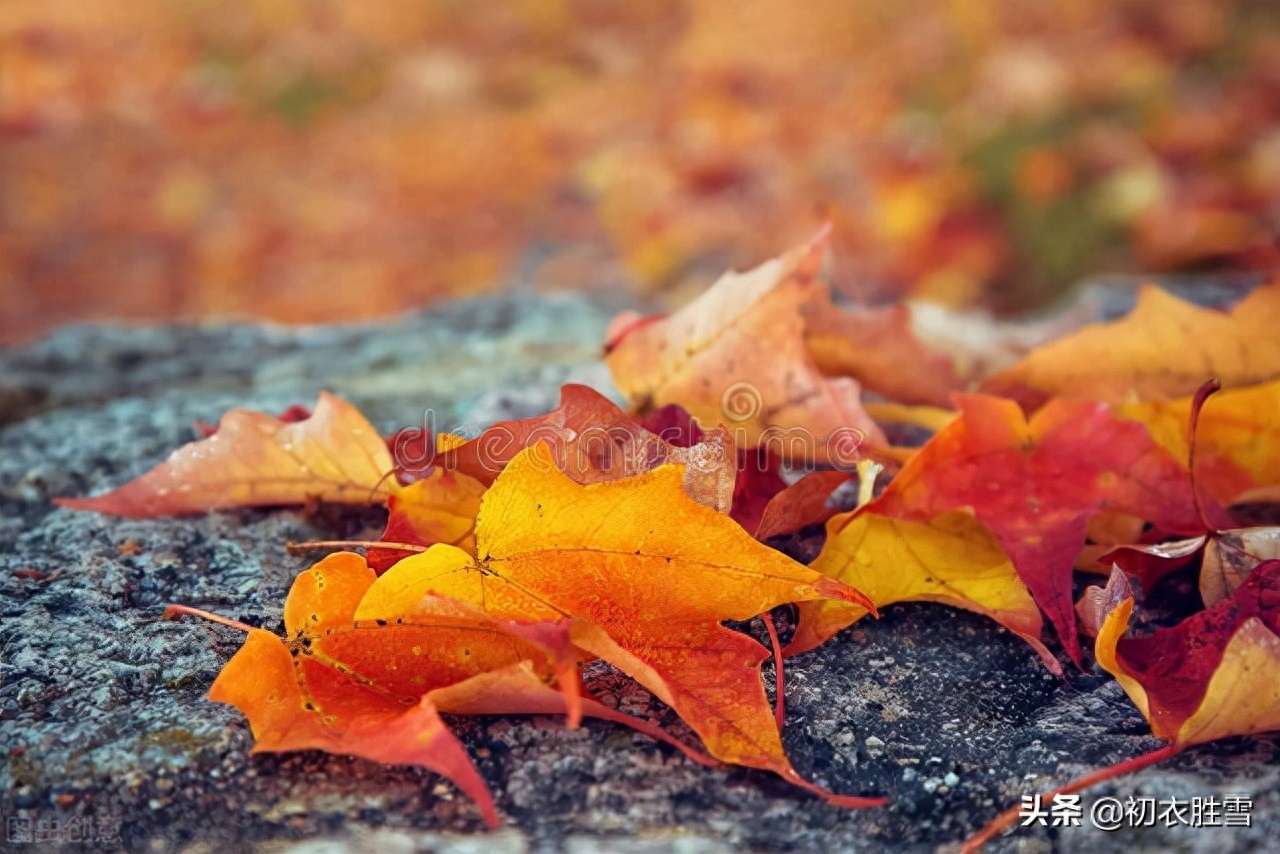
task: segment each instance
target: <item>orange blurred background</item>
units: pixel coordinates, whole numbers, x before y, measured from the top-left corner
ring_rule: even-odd
[[[631,291],[679,303],[726,269],[755,263],[833,221],[836,286],[862,300],[909,294],[1011,310],[1041,303],[1086,273],[1274,267],[1280,210],[1280,5],[1270,0],[744,0],[488,0],[231,0],[4,0],[0,5],[0,342],[18,342],[71,319],[249,317],[293,321],[339,321],[385,315],[439,298],[517,285]]]

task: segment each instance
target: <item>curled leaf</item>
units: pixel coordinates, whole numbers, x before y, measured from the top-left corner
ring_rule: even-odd
[[[1230,597],[1263,561],[1280,559],[1280,527],[1257,527],[1215,532],[1206,545],[1199,580],[1199,590],[1206,607]]]
[[[810,525],[821,524],[839,512],[830,506],[829,500],[836,489],[851,479],[848,472],[826,470],[809,473],[795,483],[773,496],[764,507],[755,530],[756,537],[763,541],[775,536],[798,531]]]
[[[1149,723],[1155,736],[1179,745],[1195,744],[1230,736],[1280,729],[1280,559],[1261,562],[1230,597],[1170,628],[1142,637],[1124,637],[1135,601],[1122,572],[1114,571],[1106,588],[1091,588],[1080,604],[1081,620],[1096,631],[1095,654],[1100,665],[1114,676]]]
[[[202,512],[223,508],[302,504],[314,500],[356,504],[377,504],[394,492],[396,485],[391,481],[392,459],[382,438],[356,408],[328,392],[322,392],[312,415],[300,421],[284,421],[249,410],[231,410],[224,415],[213,435],[177,449],[167,460],[140,477],[102,496],[56,499],[58,506],[138,518]]]
[[[808,460],[850,462],[855,448],[865,442],[884,444],[884,435],[862,408],[858,382],[847,378],[827,379],[813,362],[804,339],[805,322],[799,308],[823,287],[817,277],[827,242],[825,232],[807,244],[745,273],[726,273],[708,291],[676,313],[644,324],[631,324],[613,340],[605,359],[619,388],[641,412],[678,402],[704,425],[724,424],[734,431],[735,443],[747,447],[787,442],[801,430],[809,439],[797,448],[784,446],[787,465]]]

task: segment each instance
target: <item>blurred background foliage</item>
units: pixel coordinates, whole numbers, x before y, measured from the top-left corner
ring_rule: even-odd
[[[513,286],[617,291],[679,304],[726,268],[754,264],[832,221],[835,283],[851,297],[874,302],[908,294],[1011,311],[1042,303],[1086,273],[1274,268],[1280,210],[1280,3],[1266,0],[425,0],[3,0],[0,4],[0,342],[18,342],[69,319],[252,317],[292,321],[337,321],[384,315],[442,297]]]

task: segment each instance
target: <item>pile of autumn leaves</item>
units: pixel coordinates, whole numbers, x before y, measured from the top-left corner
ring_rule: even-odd
[[[246,713],[260,751],[321,750],[428,767],[451,778],[497,823],[488,789],[439,714],[565,714],[571,727],[584,715],[622,722],[677,746],[695,760],[765,768],[842,806],[871,806],[883,800],[834,795],[798,777],[781,746],[782,698],[772,707],[760,671],[770,652],[750,636],[722,625],[797,604],[797,632],[778,657],[811,649],[877,608],[907,600],[940,602],[985,614],[1027,641],[1055,673],[1062,667],[1041,638],[1045,615],[1071,661],[1082,664],[1081,628],[1095,636],[1094,656],[1122,684],[1158,736],[1178,746],[1280,727],[1280,528],[1237,528],[1230,507],[1280,500],[1280,283],[1257,288],[1229,312],[1197,308],[1152,287],[1142,289],[1132,314],[1116,322],[1035,333],[1053,339],[1028,348],[1027,332],[999,329],[978,347],[937,329],[922,338],[921,317],[905,307],[837,309],[818,276],[826,243],[822,237],[745,274],[728,274],[688,307],[667,317],[619,316],[610,331],[605,356],[632,413],[583,386],[565,386],[560,407],[544,416],[494,425],[475,438],[406,431],[385,440],[351,405],[324,393],[313,413],[293,410],[278,419],[239,409],[149,473],[103,496],[61,501],[63,506],[129,516],[158,516],[233,507],[335,502],[387,505],[390,516],[381,542],[331,555],[297,577],[284,606],[285,637],[254,628],[209,695]],[[594,699],[581,682],[581,663],[599,658],[628,674],[676,711],[701,740],[707,755]],[[1190,561],[1199,561],[1204,611],[1146,637],[1125,636],[1136,593]],[[767,545],[765,539],[826,522],[826,546],[808,568]],[[1112,576],[1075,605],[1071,586],[1076,569]],[[919,448],[892,446],[897,424],[933,431]],[[1201,387],[1213,377],[1226,388],[1212,397]],[[796,466],[815,469],[797,480],[783,476]]]

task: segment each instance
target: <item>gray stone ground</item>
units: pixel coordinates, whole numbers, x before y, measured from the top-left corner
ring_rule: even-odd
[[[429,408],[441,426],[478,427],[500,418],[534,414],[553,406],[562,381],[612,388],[595,351],[610,312],[573,298],[510,297],[450,304],[383,325],[295,330],[245,326],[138,330],[96,327],[69,328],[33,345],[0,352],[0,807],[9,851],[86,847],[157,851],[527,851],[717,852],[730,850],[931,851],[961,839],[1019,797],[1158,746],[1117,685],[1094,672],[1051,678],[1024,644],[983,618],[938,606],[898,606],[795,661],[789,671],[787,746],[799,771],[839,792],[889,794],[888,808],[852,812],[831,807],[760,771],[704,769],[626,729],[590,722],[574,733],[544,718],[462,719],[455,724],[497,797],[505,828],[486,835],[473,806],[432,773],[318,754],[249,757],[250,735],[239,712],[204,700],[209,684],[240,643],[236,632],[196,621],[159,622],[164,604],[179,601],[277,630],[289,581],[308,561],[285,554],[285,540],[374,533],[379,513],[228,512],[193,518],[128,521],[53,508],[51,497],[95,493],[141,473],[194,435],[191,424],[238,405],[276,411],[329,388],[355,402],[383,429],[419,424]],[[1096,795],[1200,796],[1240,792],[1254,798],[1250,829],[1023,830],[996,846],[1007,851],[1273,850],[1280,833],[1280,740],[1271,736],[1210,746],[1097,790]],[[591,685],[628,711],[664,716],[645,692],[598,668]],[[800,558],[816,553],[813,535],[784,544]]]

